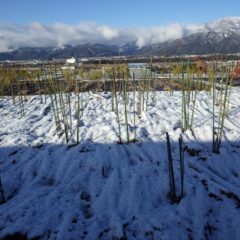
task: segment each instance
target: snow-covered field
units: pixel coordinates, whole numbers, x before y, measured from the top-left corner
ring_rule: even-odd
[[[178,203],[171,203],[168,197],[169,190],[167,153],[165,132],[170,134],[173,155],[177,192],[180,193],[178,146],[178,138],[181,132],[181,93],[176,91],[172,97],[168,92],[157,92],[157,101],[155,107],[150,103],[147,110],[136,120],[138,142],[127,144],[117,144],[118,139],[117,134],[118,130],[116,114],[111,111],[111,101],[110,94],[102,94],[101,99],[88,94],[80,128],[80,144],[74,145],[65,143],[64,134],[59,138],[56,132],[50,98],[42,105],[39,96],[29,96],[25,105],[26,113],[21,119],[19,106],[13,106],[10,96],[0,100],[0,173],[6,202],[0,205],[0,238],[15,233],[24,234],[29,238],[68,240],[89,239],[134,239],[141,240],[150,239],[177,240],[194,239],[240,240],[240,99],[239,88],[233,88],[231,95],[230,106],[220,154],[212,154],[211,149],[212,134],[211,102],[209,94],[205,92],[198,93],[193,131],[187,131],[182,134],[185,147],[194,149],[193,154],[189,151],[185,151],[185,197]],[[126,133],[122,114],[122,131],[125,139]],[[129,122],[132,127],[133,119],[130,114]],[[75,117],[72,124],[76,124]],[[133,133],[130,126],[132,138]]]

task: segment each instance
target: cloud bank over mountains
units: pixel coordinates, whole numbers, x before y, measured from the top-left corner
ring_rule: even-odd
[[[184,25],[176,23],[167,26],[145,27],[136,27],[116,28],[105,25],[101,25],[95,22],[83,22],[77,25],[70,25],[61,23],[57,23],[50,25],[46,25],[36,22],[34,22],[27,25],[22,25],[6,23],[0,23],[0,52],[5,52],[17,49],[23,47],[53,47],[60,48],[66,45],[70,45],[74,46],[87,43],[93,44],[94,43],[99,43],[123,45],[130,42],[135,42],[139,48],[147,45],[164,42],[165,41],[180,38],[189,34],[203,30],[203,25]]]

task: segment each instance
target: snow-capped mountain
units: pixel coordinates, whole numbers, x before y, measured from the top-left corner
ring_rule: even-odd
[[[240,17],[228,17],[224,18],[209,22],[202,25],[203,29],[207,32],[211,31],[220,32],[222,33],[231,31],[240,33]]]
[[[199,54],[231,54],[240,53],[240,17],[227,17],[196,26],[197,30],[192,33],[185,32],[182,37],[177,39],[170,39],[170,40],[153,44],[150,43],[140,48],[137,45],[137,43],[130,42],[124,45],[119,46],[116,44],[84,44],[73,46],[68,45],[60,48],[52,47],[45,48],[37,47],[34,48],[30,47],[21,48],[12,52],[0,53],[0,60],[42,59],[61,58],[68,58],[72,56],[77,58],[84,57],[114,56],[123,55],[133,55],[137,56],[144,55],[166,55]]]
[[[171,40],[161,43],[150,46],[155,55],[156,54],[165,55],[170,55],[193,54],[213,54],[217,53],[224,54],[232,54],[240,52],[240,17],[228,17],[203,24],[199,26],[199,30],[195,33],[190,34],[183,37],[179,39]],[[143,54],[147,54],[149,51],[149,45],[139,50]]]

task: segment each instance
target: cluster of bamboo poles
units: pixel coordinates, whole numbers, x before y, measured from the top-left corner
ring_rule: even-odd
[[[74,137],[76,143],[80,143],[80,133],[79,131],[80,119],[83,115],[84,105],[86,102],[86,96],[84,90],[84,85],[87,81],[98,80],[98,86],[97,91],[100,91],[100,81],[104,83],[104,88],[106,91],[106,83],[110,84],[112,107],[112,111],[116,113],[117,129],[117,135],[120,143],[126,143],[137,141],[137,125],[143,111],[148,111],[148,106],[156,104],[157,75],[153,69],[152,59],[146,68],[140,68],[137,73],[130,70],[126,64],[114,64],[104,68],[104,71],[100,70],[90,71],[84,72],[83,68],[73,70],[68,68],[64,70],[58,66],[44,66],[40,69],[8,68],[0,68],[0,93],[2,97],[6,88],[12,97],[13,104],[19,106],[21,117],[25,115],[25,108],[24,103],[27,99],[27,87],[24,80],[33,81],[39,86],[39,94],[41,98],[41,103],[46,103],[47,97],[50,97],[57,131],[59,135],[64,134],[67,143]],[[212,116],[213,152],[219,152],[224,128],[224,120],[228,113],[232,77],[233,65],[227,67],[213,61],[205,69],[188,61],[175,64],[168,64],[167,71],[168,91],[171,96],[174,92],[174,85],[177,81],[181,87],[181,117],[182,131],[190,130],[194,130],[194,119],[196,107],[196,101],[198,92],[206,86],[212,100]],[[72,104],[72,96],[74,96],[74,104]],[[73,114],[77,120],[73,121]],[[73,122],[76,122],[75,127]]]
[[[190,129],[192,132],[194,128],[194,116],[196,108],[196,102],[198,91],[201,87],[203,83],[203,79],[205,79],[204,84],[209,86],[208,87],[210,99],[209,97],[209,105],[212,105],[212,150],[214,153],[218,153],[221,145],[224,128],[224,123],[225,119],[228,115],[231,92],[231,88],[233,83],[233,78],[231,73],[233,72],[234,68],[232,63],[223,66],[222,63],[212,61],[208,66],[205,72],[201,70],[197,69],[190,69],[189,61],[181,64],[182,100],[182,109],[181,114],[182,130],[184,131]]]
[[[81,81],[83,76],[81,70],[76,73],[76,72],[69,70],[62,72],[62,70],[57,68],[50,68],[46,75],[48,76],[47,81],[48,90],[48,94],[50,98],[55,120],[56,129],[60,137],[63,133],[67,144],[72,138],[78,144],[80,141],[80,131],[79,133],[80,120],[83,115],[84,105],[86,102],[86,94],[82,91],[83,85]],[[76,120],[75,126],[73,123],[73,115]],[[72,106],[72,101],[74,97],[74,106]],[[65,81],[61,80],[62,76]]]
[[[168,160],[169,186],[169,190],[170,188],[169,195],[169,199],[173,202],[179,203],[185,194],[184,189],[184,178],[185,174],[184,161],[184,157],[183,140],[181,135],[180,134],[179,141],[179,153],[180,173],[180,194],[177,194],[176,181],[174,171],[173,161],[172,152],[171,146],[170,139],[168,132],[166,133],[167,147]]]
[[[126,143],[137,141],[136,124],[137,119],[141,118],[142,111],[147,111],[149,104],[150,96],[154,105],[156,101],[156,79],[153,73],[145,69],[139,69],[141,77],[137,79],[134,72],[131,73],[126,65],[121,65],[117,66],[114,64],[109,70],[109,75],[111,79],[112,107],[112,111],[116,112],[118,127],[118,133],[119,143],[128,142]],[[133,116],[133,120],[132,127],[133,131],[132,136],[130,135],[129,124],[129,113],[131,112]],[[124,110],[123,114],[125,119],[123,121],[120,114],[121,104]],[[122,127],[125,127],[126,136],[123,140]]]
[[[220,64],[219,66],[217,62],[213,62],[209,69],[209,74],[211,86],[212,104],[212,151],[215,153],[219,153],[223,135],[225,118],[228,117],[231,88],[233,81],[231,74],[233,67],[232,65],[224,67]],[[220,82],[217,82],[217,75],[220,75]]]

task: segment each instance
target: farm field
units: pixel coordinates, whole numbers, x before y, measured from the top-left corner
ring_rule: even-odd
[[[214,92],[201,90],[195,95],[186,91],[138,91],[122,92],[114,91],[98,92],[73,92],[60,94],[54,91],[49,95],[27,95],[22,98],[16,97],[14,105],[12,96],[2,96],[0,100],[0,173],[4,200],[0,206],[0,238],[5,239],[13,235],[21,239],[137,239],[142,240],[149,239],[240,239],[240,180],[240,87],[232,87],[228,96],[227,109],[224,113],[224,127],[220,129],[221,139],[219,149],[213,153],[213,104],[219,111],[221,121],[224,106],[220,100],[220,94],[224,99],[224,87],[216,90],[219,102],[213,102]],[[166,131],[169,135],[175,186],[175,199],[172,192],[168,142],[166,136]],[[183,100],[183,94],[192,97],[193,101]],[[61,104],[60,113],[56,113],[58,105]],[[179,136],[182,136],[182,146],[179,145]],[[183,158],[184,169],[179,158]],[[72,125],[71,129],[65,126]],[[143,103],[139,99],[143,97]],[[189,110],[185,110],[186,104]],[[142,105],[139,110],[140,101]]]
[[[240,240],[240,18],[239,13],[240,1],[200,1],[196,2],[188,1],[85,1],[27,1],[12,0],[1,2],[0,15],[0,240]]]

